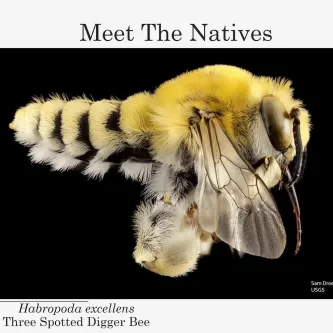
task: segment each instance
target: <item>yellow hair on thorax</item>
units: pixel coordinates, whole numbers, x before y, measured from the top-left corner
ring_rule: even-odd
[[[253,79],[253,75],[247,71],[233,66],[223,65],[217,65],[215,66],[208,66],[189,72],[183,74],[162,84],[156,91],[153,97],[153,105],[154,115],[152,119],[154,127],[154,137],[153,144],[154,148],[157,153],[162,152],[167,154],[173,150],[184,141],[192,153],[195,154],[195,145],[191,136],[189,120],[194,114],[193,112],[194,108],[202,111],[218,113],[229,135],[233,137],[234,133],[233,121],[235,117],[239,117],[249,108],[249,104],[254,103],[251,99],[251,84]]]
[[[218,112],[222,112],[221,107],[232,107],[242,109],[247,101],[247,97],[250,92],[250,84],[253,75],[249,72],[233,66],[220,65],[214,66],[207,66],[193,71],[187,72],[175,78],[164,83],[155,91],[154,98],[154,103],[161,107],[173,104],[182,103],[190,101],[197,102],[204,102],[211,106],[211,110],[207,109],[207,111]]]
[[[267,77],[258,77],[253,81],[252,90],[253,95],[257,95],[260,100],[263,96],[272,95],[276,97],[281,101],[285,108],[289,114],[294,107],[300,110],[300,114],[299,116],[300,120],[301,138],[304,147],[308,142],[310,137],[311,121],[309,113],[303,106],[302,101],[293,98],[293,93],[292,82],[289,80],[281,78],[282,79],[275,79]]]
[[[152,105],[153,112],[152,121],[154,132],[153,146],[158,156],[171,152],[182,143],[185,143],[193,154],[195,145],[191,144],[194,140],[191,136],[189,119],[194,116],[194,109],[218,113],[221,120],[229,136],[233,139],[237,140],[239,128],[246,130],[247,118],[259,110],[260,103],[264,96],[272,95],[281,100],[288,113],[294,108],[302,108],[302,103],[293,97],[293,91],[290,80],[284,79],[275,79],[268,77],[254,75],[248,71],[235,66],[223,65],[208,66],[184,73],[164,83],[157,88],[153,96]],[[302,137],[306,142],[309,136],[308,130],[308,113],[304,110],[302,129]]]

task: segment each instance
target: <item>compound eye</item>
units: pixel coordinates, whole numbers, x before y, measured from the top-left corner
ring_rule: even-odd
[[[261,113],[265,126],[268,136],[272,144],[275,149],[282,152],[287,150],[290,147],[292,139],[292,119],[279,99],[273,96],[268,96],[263,98],[260,108]]]

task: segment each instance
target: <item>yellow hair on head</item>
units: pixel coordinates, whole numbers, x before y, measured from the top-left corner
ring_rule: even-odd
[[[279,79],[275,79],[267,77],[256,77],[253,81],[252,86],[251,84],[252,94],[256,100],[261,99],[266,96],[271,95],[277,97],[282,102],[285,107],[287,112],[290,113],[293,108],[297,108],[301,107],[301,102],[293,98],[293,94],[292,83],[291,81],[283,78]]]
[[[311,118],[308,112],[308,111],[303,108],[300,108],[300,112],[299,116],[300,122],[300,126],[301,138],[303,147],[305,147],[308,143],[310,138],[310,134],[312,126],[311,122]]]
[[[268,95],[272,95],[278,98],[282,102],[288,113],[290,113],[293,108],[296,108],[300,110],[300,115],[301,139],[304,147],[308,143],[310,136],[311,125],[311,121],[310,116],[307,110],[303,108],[302,102],[298,100],[293,98],[293,94],[292,81],[283,78],[279,79],[275,79],[267,77],[257,77],[253,82],[252,88],[253,92],[253,95],[256,95],[261,98]]]

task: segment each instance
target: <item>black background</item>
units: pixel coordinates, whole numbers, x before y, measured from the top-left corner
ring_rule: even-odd
[[[332,90],[332,50],[283,50],[180,49],[76,50],[0,50],[2,68],[1,81],[1,123],[2,161],[1,236],[0,248],[2,264],[0,298],[214,298],[332,298],[333,286],[326,288],[326,293],[311,293],[311,281],[333,281],[332,268],[332,225],[329,182],[332,127],[330,121]],[[132,255],[135,244],[131,227],[131,217],[140,201],[141,186],[111,171],[102,182],[94,181],[74,172],[51,172],[48,166],[32,165],[26,155],[28,150],[15,142],[8,125],[12,120],[16,109],[30,102],[33,96],[46,96],[51,93],[65,93],[70,97],[84,94],[97,100],[113,96],[122,99],[143,90],[154,90],[160,83],[185,71],[209,64],[231,64],[245,68],[258,75],[280,76],[292,79],[296,98],[302,99],[311,114],[314,126],[309,146],[308,164],[304,178],[297,186],[303,225],[303,243],[299,255],[293,256],[296,241],[295,219],[286,192],[274,191],[287,231],[288,238],[287,249],[279,260],[270,260],[248,256],[240,259],[231,253],[228,246],[222,243],[215,246],[211,255],[200,260],[197,271],[181,278],[162,277],[145,270],[134,262]]]

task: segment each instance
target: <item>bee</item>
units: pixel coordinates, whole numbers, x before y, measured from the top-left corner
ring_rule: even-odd
[[[294,98],[291,80],[285,79],[257,76],[242,68],[229,65],[210,65],[186,72],[161,84],[152,92],[144,91],[133,95],[122,101],[111,99],[94,101],[84,96],[70,100],[64,96],[52,95],[45,99],[38,99],[17,110],[9,127],[15,131],[15,140],[29,148],[28,155],[33,163],[47,164],[57,171],[76,170],[91,178],[101,180],[109,170],[115,168],[127,178],[141,182],[144,186],[144,200],[136,209],[133,220],[136,244],[133,254],[135,261],[152,272],[169,277],[176,277],[188,274],[197,268],[199,258],[209,254],[215,241],[223,241],[238,252],[270,259],[279,258],[286,249],[286,235],[284,225],[270,189],[284,185],[289,195],[296,215],[297,227],[297,254],[301,243],[300,211],[294,186],[303,175],[311,127],[310,115],[300,100]]]

